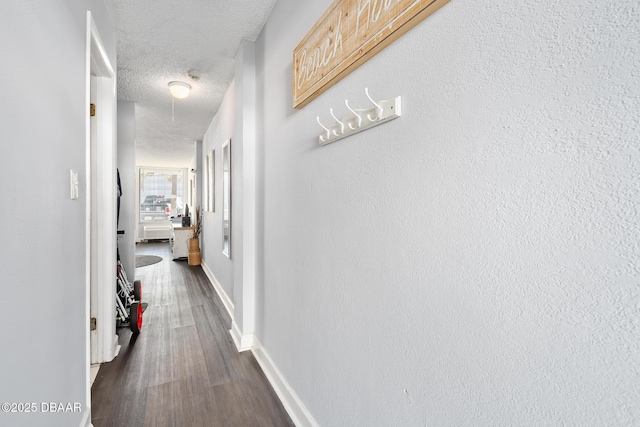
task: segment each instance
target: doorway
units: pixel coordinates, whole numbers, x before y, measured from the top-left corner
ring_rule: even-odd
[[[88,378],[91,378],[90,366],[110,361],[117,355],[119,349],[115,326],[116,216],[116,147],[115,143],[116,121],[116,107],[115,74],[90,12],[87,12],[87,103],[91,105],[87,110],[86,185],[87,252],[86,263],[88,290],[87,295],[87,323],[89,331],[87,357]],[[88,391],[90,395],[90,382]]]

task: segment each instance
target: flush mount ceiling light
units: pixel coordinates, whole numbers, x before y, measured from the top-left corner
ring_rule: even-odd
[[[188,97],[190,92],[191,86],[186,83],[178,81],[172,81],[168,83],[168,84],[171,95],[176,98],[181,99]]]

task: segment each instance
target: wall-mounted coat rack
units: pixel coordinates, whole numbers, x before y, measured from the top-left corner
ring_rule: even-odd
[[[320,116],[317,117],[317,121],[324,131],[319,135],[319,144],[322,146],[370,128],[392,120],[401,116],[401,97],[399,96],[393,99],[376,102],[370,96],[367,88],[365,88],[365,94],[374,106],[364,109],[353,109],[345,99],[345,104],[349,112],[340,119],[335,116],[332,108],[329,110],[334,122],[325,127],[320,121]]]

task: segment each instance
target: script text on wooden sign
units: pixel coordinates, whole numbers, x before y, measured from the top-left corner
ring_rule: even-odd
[[[301,108],[327,89],[448,2],[450,0],[336,0],[332,4],[296,48],[293,53],[293,108]]]

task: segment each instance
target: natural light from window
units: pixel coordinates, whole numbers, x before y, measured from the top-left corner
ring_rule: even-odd
[[[178,169],[140,168],[139,173],[140,221],[142,222],[170,220],[173,217],[179,216],[184,214],[185,207],[184,202],[184,182],[185,170]]]

